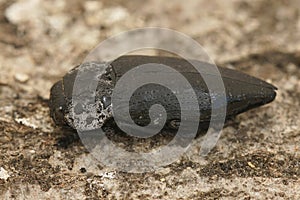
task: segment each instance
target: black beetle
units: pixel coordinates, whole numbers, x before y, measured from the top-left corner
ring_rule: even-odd
[[[198,99],[201,115],[199,122],[206,123],[210,121],[211,107],[211,97],[204,81],[200,74],[196,70],[192,68],[190,63],[183,59],[172,57],[148,56],[134,55],[136,56],[123,56],[109,63],[106,73],[99,78],[99,84],[96,91],[99,105],[101,104],[99,112],[100,113],[111,105],[111,95],[114,86],[120,77],[129,70],[137,66],[148,63],[157,63],[166,65],[172,67],[181,73],[190,83],[193,87]],[[218,67],[225,86],[227,102],[227,106],[226,119],[248,110],[268,103],[274,100],[276,96],[276,87],[264,81],[232,69]],[[132,96],[130,103],[130,114],[132,118],[137,124],[142,126],[148,124],[150,120],[148,110],[154,104],[161,104],[167,112],[167,127],[177,128],[180,121],[180,107],[176,98],[172,92],[166,88],[155,84],[149,84],[144,87],[138,89]],[[66,125],[75,129],[74,121],[69,114],[72,107],[72,94],[74,82],[79,68],[75,68],[64,76],[62,80],[54,84],[51,89],[50,100],[50,110],[51,116],[57,125]],[[108,116],[98,115],[104,120],[99,120],[100,127],[107,121],[113,118],[111,114]],[[207,63],[197,61],[198,66],[211,66]],[[145,95],[149,95],[150,90],[150,100],[146,101],[144,99]]]

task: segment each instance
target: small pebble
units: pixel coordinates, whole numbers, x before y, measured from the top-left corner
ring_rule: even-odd
[[[252,168],[256,168],[255,165],[254,166],[251,162],[247,162],[248,165]]]
[[[287,71],[290,73],[295,73],[297,70],[297,66],[293,63],[289,63],[286,67]]]
[[[18,73],[14,75],[15,80],[21,83],[25,83],[29,80],[29,76],[26,74],[20,73]]]
[[[35,150],[29,150],[29,153],[34,154],[35,152]]]
[[[169,174],[171,170],[171,169],[167,167],[165,168],[161,168],[156,171],[157,174],[164,175]]]
[[[6,170],[4,168],[0,167],[0,179],[7,180],[10,176]]]

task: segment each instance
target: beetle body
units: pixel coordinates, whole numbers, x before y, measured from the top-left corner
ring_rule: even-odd
[[[196,69],[191,66],[190,62],[179,58],[171,57],[147,56],[135,55],[137,56],[123,56],[109,63],[106,71],[99,79],[96,95],[95,108],[100,105],[98,120],[97,125],[93,124],[91,128],[98,128],[103,126],[108,120],[113,118],[111,110],[111,96],[115,85],[122,76],[130,70],[138,66],[149,63],[153,63],[162,64],[173,68],[184,76],[189,82],[195,92],[199,104],[200,116],[199,123],[207,123],[211,118],[211,98],[218,98],[218,94],[210,94],[206,84],[203,78]],[[235,70],[218,67],[220,73],[224,84],[227,103],[219,106],[226,106],[226,119],[248,110],[268,103],[274,100],[276,96],[276,87],[264,81]],[[131,117],[135,123],[141,126],[144,126],[150,123],[149,112],[150,107],[155,104],[160,104],[165,108],[167,115],[167,123],[168,127],[177,127],[180,120],[180,105],[176,97],[171,90],[158,84],[147,84],[137,89],[132,95],[129,104]],[[77,106],[72,104],[72,98],[74,82],[79,68],[77,67],[65,75],[62,80],[54,84],[51,90],[50,99],[50,113],[56,124],[69,126],[75,129],[77,128],[70,114],[71,110]],[[205,68],[213,67],[212,65],[204,62],[196,61],[197,66]],[[189,102],[191,96],[185,96],[184,100]],[[191,106],[191,113],[195,109]],[[97,68],[97,62],[93,65]]]

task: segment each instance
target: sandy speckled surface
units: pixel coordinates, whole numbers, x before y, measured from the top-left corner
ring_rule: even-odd
[[[56,0],[52,1],[34,0],[14,1],[0,0],[0,146],[0,199],[99,199],[103,198],[116,199],[212,199],[216,198],[231,199],[300,199],[300,193],[300,69],[300,2],[296,0],[286,0],[270,1],[265,0],[245,1],[238,0],[226,1],[184,1],[176,0],[171,3],[162,0],[148,1],[102,1]],[[277,99],[270,104],[240,115],[227,125],[221,138],[211,154],[205,159],[199,157],[200,139],[196,139],[190,149],[180,160],[156,172],[140,174],[121,173],[104,167],[89,164],[90,157],[79,141],[66,148],[60,148],[56,146],[58,139],[71,133],[54,126],[49,114],[47,103],[50,87],[69,70],[81,62],[85,55],[101,41],[114,34],[131,29],[146,26],[155,26],[172,28],[189,35],[203,45],[215,62],[222,66],[237,69],[268,81],[278,87]]]

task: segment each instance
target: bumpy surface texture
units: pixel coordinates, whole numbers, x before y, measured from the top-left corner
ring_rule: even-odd
[[[168,4],[164,0],[146,1],[95,1],[63,0],[45,1],[39,0],[17,1],[0,0],[0,126],[0,199],[78,199],[121,198],[132,199],[143,198],[156,199],[160,198],[169,199],[197,199],[231,198],[244,199],[300,199],[300,155],[299,151],[300,139],[299,111],[300,103],[300,39],[300,12],[298,0],[276,1],[259,0],[255,1],[184,1],[176,0]],[[136,174],[119,173],[105,167],[90,165],[90,158],[82,145],[78,142],[65,149],[56,146],[58,139],[70,133],[55,127],[50,117],[47,102],[51,86],[73,67],[80,63],[88,51],[108,36],[130,29],[145,26],[160,26],[172,28],[190,35],[203,45],[215,62],[222,66],[240,70],[270,82],[278,87],[277,97],[273,103],[240,115],[225,128],[216,148],[205,160],[198,157],[200,141],[195,140],[193,146],[181,160],[154,173]],[[153,144],[149,142],[144,145],[150,149]]]

